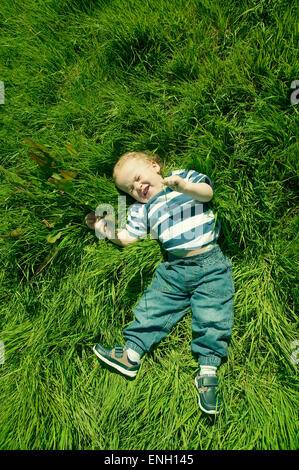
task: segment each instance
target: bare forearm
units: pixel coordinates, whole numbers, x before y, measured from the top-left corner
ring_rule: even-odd
[[[115,238],[109,238],[109,235],[108,237],[109,241],[110,241],[115,244],[122,247],[125,247],[131,243],[132,243],[138,240],[138,239],[131,237],[128,233],[126,229],[121,229],[123,230],[117,230],[115,233]]]
[[[126,246],[125,241],[125,237],[120,234],[120,231],[116,231],[115,236],[115,238],[109,238],[108,236],[109,241],[110,241],[115,244],[122,247]]]
[[[116,245],[123,247],[125,246],[123,242],[117,237],[117,233],[116,236],[116,238],[109,238],[107,239]]]
[[[183,191],[182,192],[187,195],[198,201],[203,202],[209,202],[213,197],[213,191],[211,187],[211,186],[206,183],[195,183],[187,182],[185,187]]]
[[[107,238],[113,243],[119,246],[124,247],[131,243],[138,241],[140,239],[130,236],[126,229],[115,229],[114,221],[109,220],[105,219],[101,219],[96,216],[94,212],[90,212],[85,218],[86,223],[89,228],[93,228],[95,230],[95,234],[97,238],[102,240]]]

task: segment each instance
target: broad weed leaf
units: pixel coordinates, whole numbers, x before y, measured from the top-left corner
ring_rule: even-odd
[[[47,242],[52,244],[56,242],[62,235],[63,232],[61,231],[54,235],[51,235],[51,234],[47,236],[46,241],[47,239]]]

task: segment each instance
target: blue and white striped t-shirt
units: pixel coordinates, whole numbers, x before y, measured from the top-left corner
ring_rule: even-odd
[[[151,238],[159,240],[166,251],[171,252],[182,250],[191,250],[198,249],[211,243],[216,242],[219,236],[221,225],[219,221],[216,222],[213,212],[209,208],[208,203],[204,203],[196,200],[182,193],[175,191],[168,187],[158,193],[146,203],[137,202],[129,207],[126,228],[128,232],[132,237],[141,238],[145,238],[150,232]],[[208,176],[199,173],[193,170],[177,170],[169,173],[167,176],[178,175],[189,182],[196,183],[203,182],[209,184],[213,189],[214,185]]]

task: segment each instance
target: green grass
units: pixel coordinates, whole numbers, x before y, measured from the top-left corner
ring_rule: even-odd
[[[0,105],[1,179],[0,277],[1,281],[0,340],[5,344],[5,362],[0,367],[0,449],[297,449],[298,366],[291,361],[292,342],[299,339],[297,326],[298,236],[297,164],[298,106],[290,104],[291,82],[298,78],[296,41],[297,17],[294,3],[281,0],[244,1],[176,0],[127,1],[3,0],[0,6],[0,78],[5,84],[5,105]],[[129,150],[155,150],[163,159],[166,173],[172,169],[190,168],[209,175],[216,185],[211,207],[223,225],[219,243],[224,253],[232,259],[235,285],[235,324],[227,361],[222,364],[218,373],[225,402],[224,412],[214,420],[199,411],[194,380],[198,365],[189,348],[192,336],[190,311],[153,353],[146,356],[136,380],[128,380],[98,363],[91,347],[99,340],[107,345],[122,343],[122,329],[133,320],[132,312],[163,256],[157,241],[147,240],[123,249],[95,238],[85,225],[84,216],[99,204],[108,203],[117,209],[118,194],[112,179],[112,169],[119,156]],[[28,156],[30,139],[51,151],[53,166],[40,167]],[[71,180],[60,177],[63,170],[74,172]]]

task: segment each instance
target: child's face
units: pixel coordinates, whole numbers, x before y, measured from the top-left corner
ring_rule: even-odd
[[[146,203],[154,196],[163,189],[162,178],[160,174],[160,166],[154,161],[149,161],[138,159],[131,159],[133,160],[128,160],[118,172],[116,179],[116,185],[122,190],[130,195],[139,202]]]

